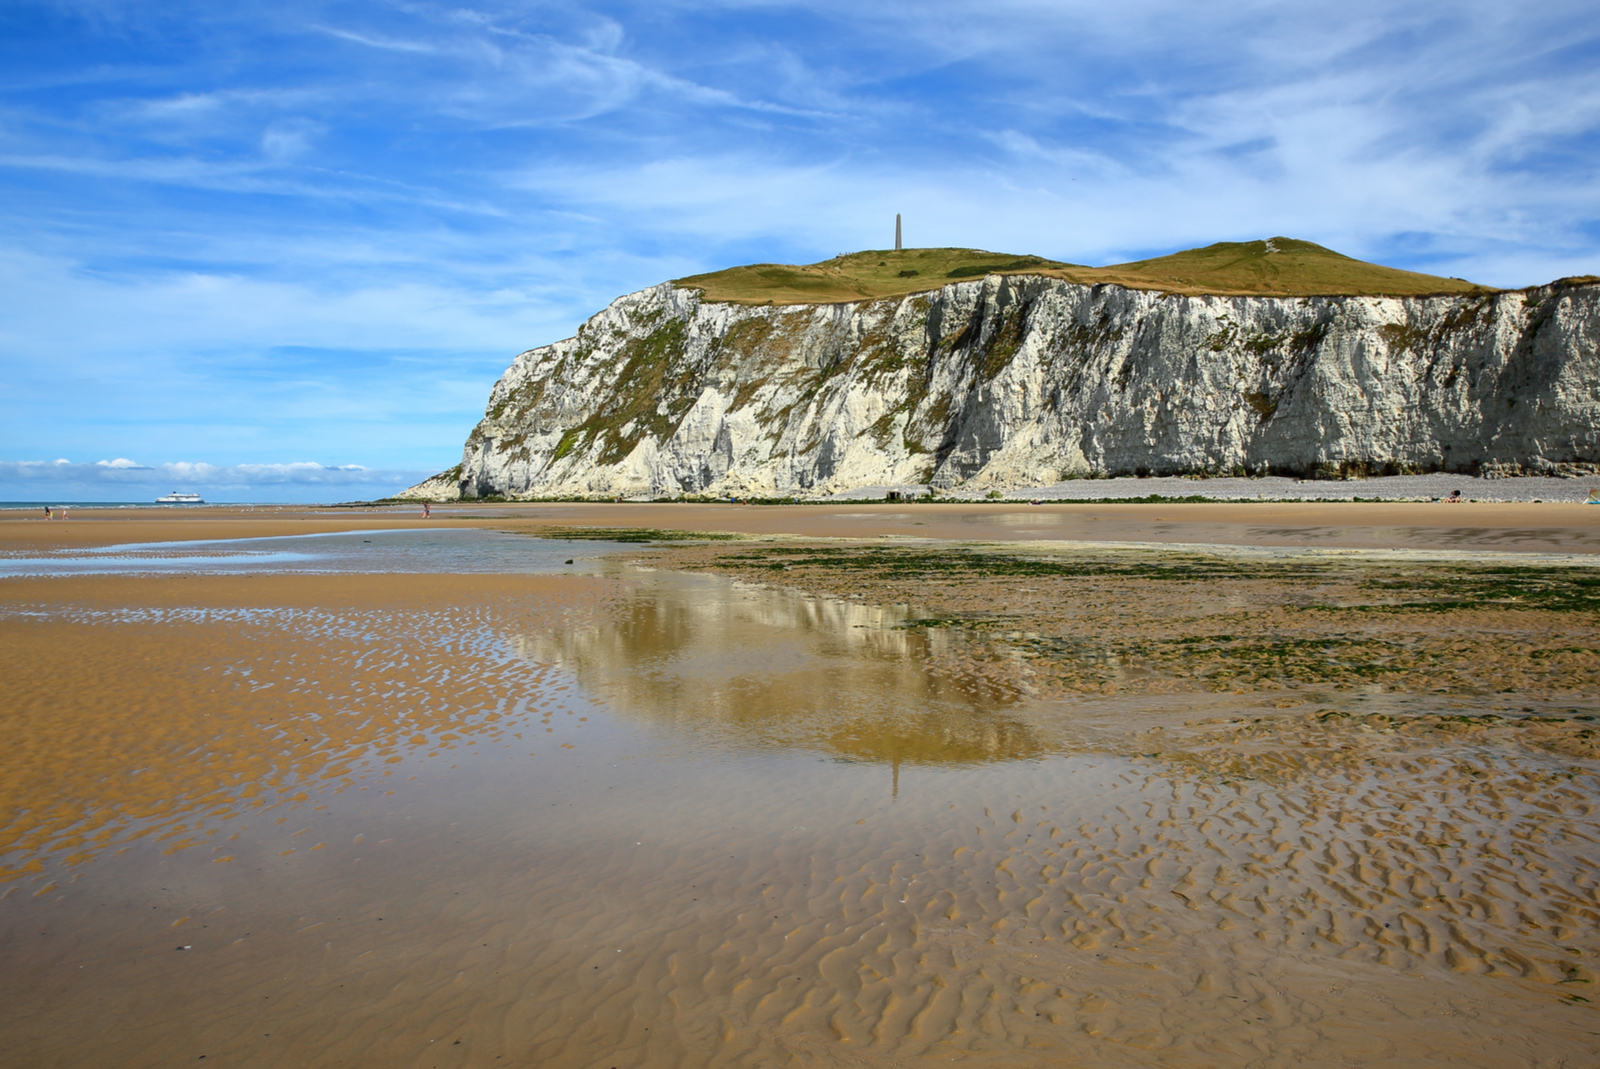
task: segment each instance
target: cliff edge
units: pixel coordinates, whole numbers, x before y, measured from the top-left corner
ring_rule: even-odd
[[[466,439],[461,465],[402,494],[411,498],[547,497],[820,496],[867,485],[930,484],[937,488],[1012,489],[1086,475],[1207,473],[1333,476],[1430,471],[1559,474],[1594,473],[1600,453],[1600,279],[1572,279],[1524,290],[1500,291],[1361,263],[1306,243],[1273,238],[1100,270],[963,249],[860,253],[805,268],[762,265],[667,283],[619,298],[568,339],[521,353],[493,388],[484,418]],[[942,256],[928,273],[895,261]],[[1324,275],[1281,268],[1292,253]]]

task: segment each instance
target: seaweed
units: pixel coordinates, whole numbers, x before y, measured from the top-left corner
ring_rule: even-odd
[[[1366,607],[1378,611],[1422,610],[1436,612],[1489,608],[1591,613],[1600,611],[1600,571],[1578,567],[1503,566],[1439,569],[1368,579],[1365,586],[1376,591],[1426,597],[1394,604]]]
[[[1259,574],[1258,568],[1217,558],[1200,557],[1172,558],[1157,561],[1101,559],[1071,560],[960,549],[936,550],[885,548],[844,549],[809,547],[765,550],[760,554],[719,557],[718,563],[736,563],[772,569],[811,567],[866,573],[878,578],[939,578],[943,579],[1029,576],[1040,577],[1117,577],[1182,581],[1224,578],[1249,578]],[[783,553],[790,559],[767,563],[762,557]]]
[[[540,528],[530,533],[542,539],[577,541],[589,540],[636,544],[643,543],[705,541],[736,541],[742,536],[723,532],[698,532],[650,528],[552,527]]]

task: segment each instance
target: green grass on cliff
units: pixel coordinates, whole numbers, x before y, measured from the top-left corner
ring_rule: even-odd
[[[707,300],[747,304],[838,303],[924,292],[954,281],[971,280],[991,273],[1041,275],[1087,284],[1110,283],[1129,288],[1191,294],[1295,296],[1374,295],[1406,296],[1490,291],[1469,282],[1394,269],[1356,260],[1309,242],[1279,237],[1264,241],[1220,243],[1159,258],[1099,268],[982,250],[945,248],[858,252],[810,265],[756,264],[674,280],[678,286],[703,289]]]
[[[756,264],[675,280],[678,286],[705,289],[708,300],[756,303],[794,304],[851,301],[933,290],[949,282],[979,278],[991,272],[1020,272],[1037,273],[1088,269],[1032,256],[1016,256],[971,249],[931,248],[896,251],[868,251],[843,255],[815,265]]]

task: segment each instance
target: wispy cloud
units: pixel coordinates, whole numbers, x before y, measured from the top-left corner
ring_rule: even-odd
[[[121,457],[111,460],[102,459],[89,463],[74,463],[64,458],[51,461],[0,461],[0,478],[88,482],[101,482],[109,485],[162,484],[176,480],[184,486],[234,487],[267,483],[294,483],[339,484],[368,481],[383,474],[359,465],[325,465],[314,462],[226,465],[181,461],[149,465]]]
[[[370,48],[394,52],[430,54],[439,51],[436,45],[427,42],[389,38],[374,34],[366,34],[324,25],[319,25],[312,28],[325,34]]]
[[[172,491],[197,492],[219,500],[284,501],[320,501],[387,496],[435,473],[430,470],[378,470],[356,465],[326,465],[314,462],[225,465],[183,461],[146,465],[120,458],[89,463],[26,461],[0,461],[0,500],[141,500]]]

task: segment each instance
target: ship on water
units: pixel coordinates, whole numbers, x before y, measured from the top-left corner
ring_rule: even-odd
[[[157,498],[155,503],[162,504],[205,504],[203,498],[198,494],[175,491]]]

